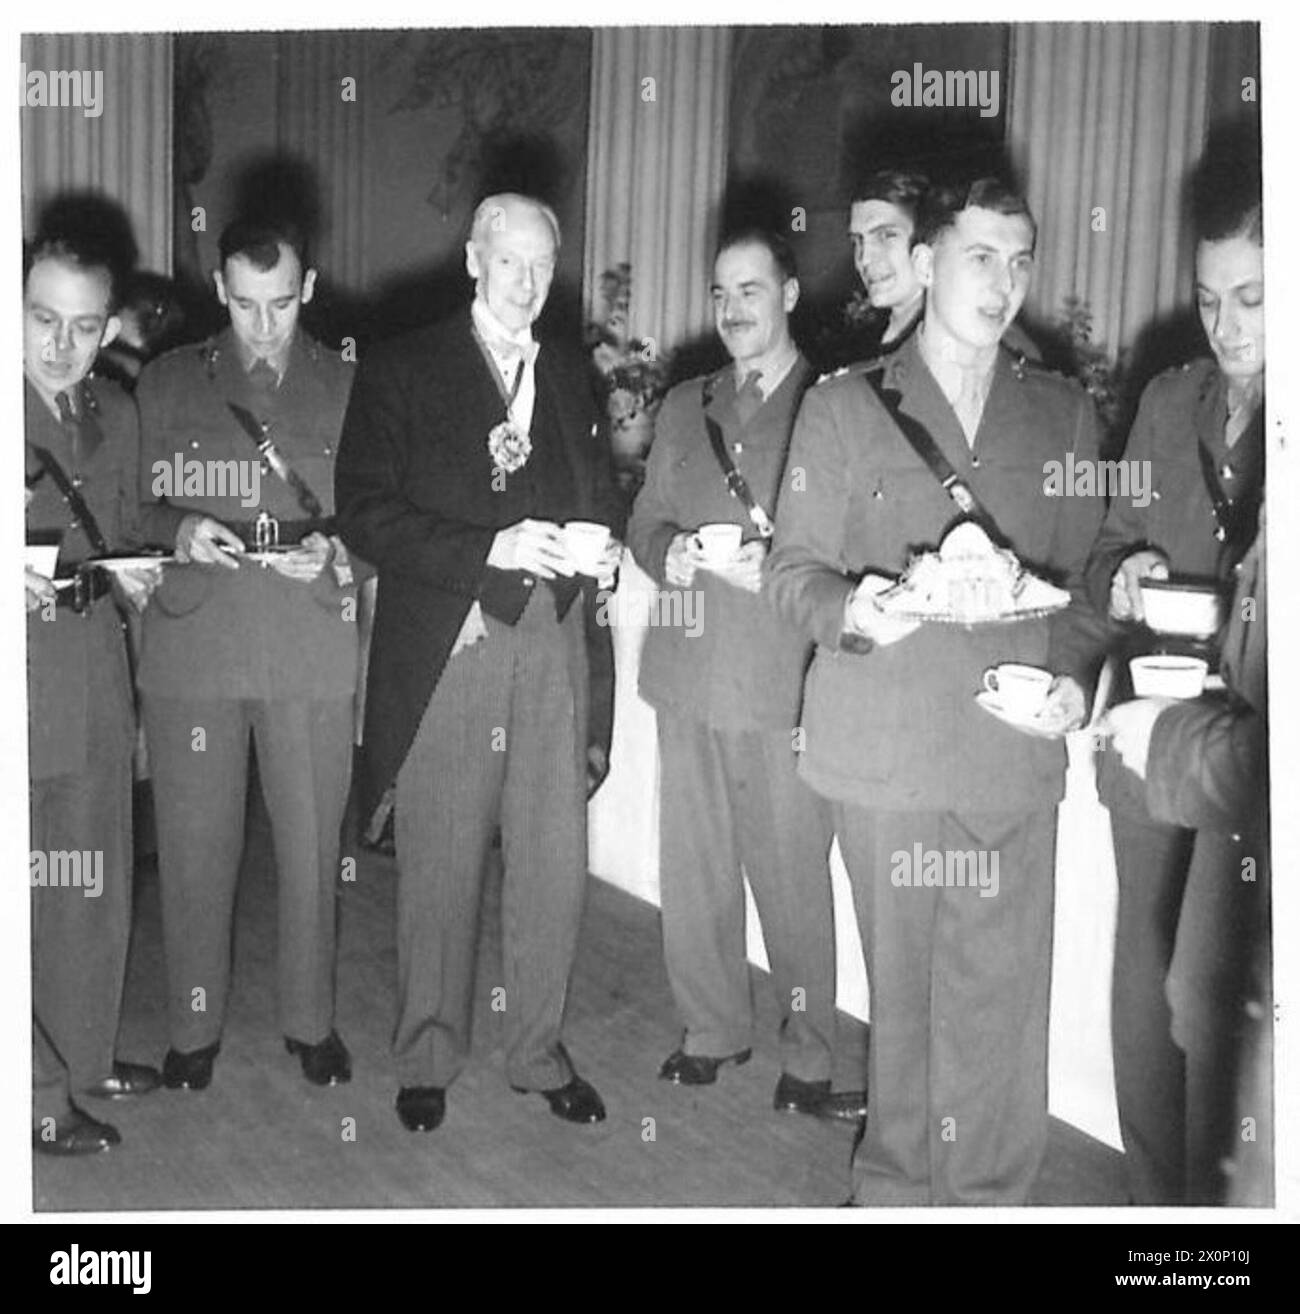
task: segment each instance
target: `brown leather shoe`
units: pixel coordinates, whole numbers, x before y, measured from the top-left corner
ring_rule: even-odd
[[[747,1062],[752,1057],[752,1049],[747,1048],[727,1056],[709,1056],[689,1055],[679,1048],[669,1055],[659,1071],[659,1078],[677,1084],[697,1086],[716,1083],[718,1070],[723,1064],[732,1063],[738,1066]]]

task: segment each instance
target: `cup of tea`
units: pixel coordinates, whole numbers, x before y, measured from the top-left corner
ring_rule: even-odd
[[[1203,692],[1209,664],[1202,658],[1169,654],[1158,654],[1132,658],[1129,664],[1134,693],[1138,697],[1162,697],[1178,699],[1196,698]]]
[[[598,575],[602,557],[609,543],[610,533],[608,526],[594,522],[580,521],[569,521],[563,526],[562,533],[566,549],[578,573],[590,576]]]
[[[984,671],[983,680],[985,689],[997,697],[1003,709],[1012,715],[1029,718],[1041,711],[1054,678],[1051,672],[1033,666],[1016,663],[1004,663]]]
[[[696,536],[708,566],[717,567],[726,565],[734,558],[740,547],[743,534],[742,526],[729,522],[702,525],[697,531]]]

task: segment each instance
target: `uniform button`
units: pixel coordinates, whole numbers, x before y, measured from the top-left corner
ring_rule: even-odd
[[[323,448],[323,453],[326,457],[332,455],[333,448],[327,445]]]
[[[190,448],[195,450],[199,448],[200,444],[198,439],[191,439],[189,444]]]
[[[523,579],[523,584],[528,587],[532,587],[536,581],[531,577],[526,575]]]
[[[1231,836],[1232,842],[1237,843],[1242,843],[1242,837],[1240,833],[1236,833],[1234,832]]]
[[[971,464],[973,468],[978,468],[980,464],[979,456],[972,456]]]

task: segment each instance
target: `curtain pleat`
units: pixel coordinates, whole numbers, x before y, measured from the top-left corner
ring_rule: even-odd
[[[632,268],[630,327],[634,335],[653,338],[663,355],[694,336],[712,331],[708,284],[719,204],[725,183],[730,32],[719,28],[651,29],[597,29],[593,36],[584,289],[590,317],[598,316],[601,273],[627,260]],[[646,78],[654,78],[654,101],[643,99]]]
[[[1113,357],[1132,345],[1144,326],[1187,303],[1194,250],[1182,206],[1184,181],[1202,146],[1206,128],[1211,37],[1210,24],[1014,24],[1013,25],[1012,95],[1008,111],[1008,141],[1039,224],[1038,269],[1028,302],[1031,315],[1044,324],[1059,320],[1071,295],[1086,302],[1093,316],[1093,340]]]
[[[24,228],[30,234],[43,204],[65,191],[98,191],[121,204],[132,223],[142,268],[171,274],[172,218],[172,38],[168,35],[33,34],[21,37],[22,58],[28,73],[81,70],[103,72],[102,114],[88,118],[80,107],[25,107],[21,110]]]

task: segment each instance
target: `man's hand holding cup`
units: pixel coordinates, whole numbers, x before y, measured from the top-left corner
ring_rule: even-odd
[[[526,518],[496,533],[485,564],[501,570],[526,572],[544,579],[573,576],[575,570],[562,528],[554,522]]]
[[[574,573],[596,579],[599,588],[607,588],[613,585],[621,560],[623,546],[603,523],[585,521],[568,521],[563,528],[563,538]]]
[[[1168,562],[1163,553],[1153,549],[1143,549],[1129,555],[1121,562],[1112,579],[1109,602],[1110,615],[1112,619],[1142,621],[1145,617],[1139,584],[1145,579],[1167,580],[1169,576]]]

